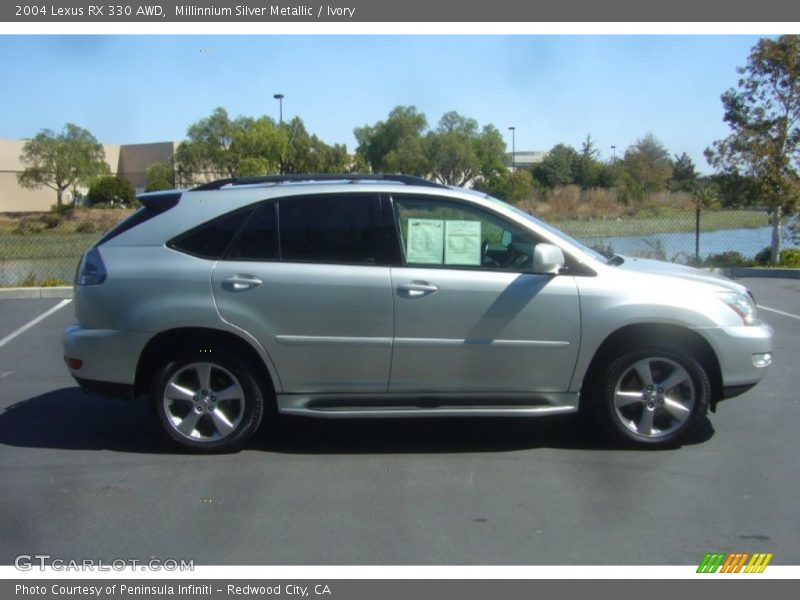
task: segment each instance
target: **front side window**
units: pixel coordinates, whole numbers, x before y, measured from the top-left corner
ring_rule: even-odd
[[[320,196],[282,199],[278,202],[281,258],[285,261],[299,261],[352,264],[385,264],[387,260],[388,244],[387,229],[382,222],[380,206],[376,195],[328,195]]]
[[[501,218],[488,212],[459,202],[414,196],[405,197],[399,196],[393,199],[405,265],[414,266],[469,267],[481,269],[521,271],[530,270],[533,265],[533,250],[536,243],[532,234]]]

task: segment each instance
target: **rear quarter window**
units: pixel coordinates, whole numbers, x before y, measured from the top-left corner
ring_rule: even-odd
[[[174,238],[167,245],[172,248],[191,255],[203,258],[214,259],[222,258],[241,228],[253,211],[252,207],[229,213],[198,226]]]

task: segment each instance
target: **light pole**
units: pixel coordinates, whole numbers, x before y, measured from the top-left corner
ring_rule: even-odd
[[[279,101],[279,122],[282,127],[283,122],[282,111],[282,101],[284,97],[284,94],[279,93],[275,93],[273,97]]]
[[[512,132],[512,158],[511,165],[513,171],[515,168],[515,130],[515,126],[511,126],[507,128]]]
[[[615,155],[616,146],[614,145],[611,146],[612,152],[612,164],[615,164],[616,160]]]

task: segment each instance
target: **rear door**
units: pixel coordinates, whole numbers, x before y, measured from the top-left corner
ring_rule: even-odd
[[[387,390],[391,356],[393,304],[387,252],[387,229],[383,223],[379,199],[375,194],[345,194],[292,197],[262,204],[252,216],[223,260],[219,261],[212,275],[213,292],[222,318],[250,333],[265,347],[276,367],[284,393],[375,393]]]

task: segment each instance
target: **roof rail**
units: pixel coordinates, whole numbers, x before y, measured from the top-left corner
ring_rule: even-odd
[[[200,185],[189,191],[201,191],[218,190],[225,186],[249,185],[266,183],[281,184],[279,183],[322,181],[347,181],[351,183],[359,181],[382,181],[402,183],[408,185],[412,185],[442,188],[446,188],[447,186],[416,176],[399,174],[332,174],[327,173],[323,174],[293,174],[238,177],[221,179]]]

